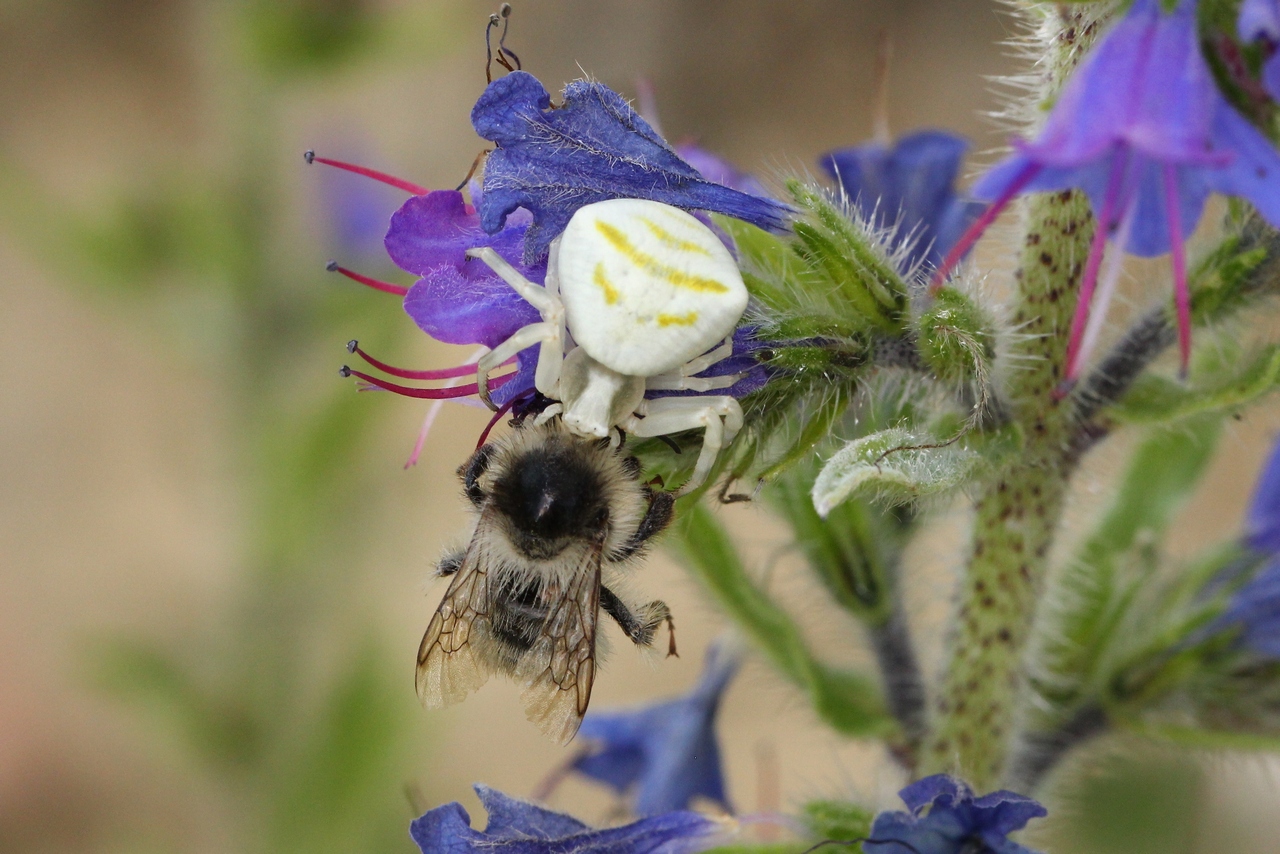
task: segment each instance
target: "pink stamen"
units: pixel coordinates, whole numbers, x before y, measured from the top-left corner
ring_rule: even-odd
[[[346,377],[354,376],[374,387],[408,397],[434,400],[464,397],[478,393],[478,386],[474,383],[460,386],[434,389],[413,388],[393,383],[361,372],[344,365],[340,371],[341,376]],[[496,378],[491,382],[491,388],[499,387],[510,379],[514,374]]]
[[[502,418],[507,414],[517,401],[529,396],[529,392],[514,396],[495,411],[492,417],[480,435],[476,447],[479,448],[484,445],[491,431]]]
[[[1188,374],[1191,343],[1191,311],[1189,289],[1186,271],[1185,250],[1181,226],[1176,167],[1172,164],[1163,164],[1163,173],[1171,248],[1171,258],[1175,288],[1175,299],[1177,311],[1180,355],[1180,377],[1185,380]]]
[[[309,150],[303,154],[305,159],[308,164],[316,162],[370,178],[405,191],[413,195],[426,195],[431,191],[424,187],[377,170],[323,157],[316,156],[314,150]]]
[[[450,379],[475,374],[476,370],[474,361],[469,363],[442,369],[418,370],[410,370],[395,367],[367,354],[359,345],[357,340],[348,341],[347,348],[348,352],[358,355],[365,361],[374,367],[390,375],[407,379],[430,380]],[[515,357],[506,361],[503,365],[514,364]]]
[[[419,459],[435,422],[444,405],[445,400],[436,400],[429,405],[418,435],[410,455],[404,466],[406,470],[415,465]],[[488,351],[488,347],[480,346],[467,360],[463,366],[474,372],[476,362]],[[445,384],[450,387],[458,383],[458,379],[453,379]]]
[[[1088,321],[1099,269],[1104,256],[1107,238],[1115,219],[1115,213],[1128,161],[1127,150],[1122,148],[1115,152],[1107,189],[1102,208],[1097,217],[1097,222],[1081,284],[1080,292],[1072,322],[1067,350],[1065,378],[1052,395],[1057,399],[1062,399],[1067,395],[1077,380],[1082,359],[1080,346]],[[1123,251],[1123,247],[1116,247],[1117,251]]]
[[[351,270],[340,265],[335,261],[329,261],[326,266],[326,270],[339,273],[348,278],[374,289],[403,297],[409,292],[407,287],[398,285],[369,277]]]
[[[945,280],[987,229],[1012,201],[1041,170],[1041,165],[1029,162],[1001,194],[966,231],[947,254],[933,276],[929,289],[929,294],[935,294],[945,284]]]

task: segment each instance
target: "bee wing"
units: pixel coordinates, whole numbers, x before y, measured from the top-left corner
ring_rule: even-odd
[[[543,591],[550,614],[532,648],[521,658],[517,668],[517,676],[525,685],[522,694],[527,717],[546,735],[562,744],[569,742],[576,733],[588,706],[595,673],[596,634],[601,582],[601,549],[597,547],[588,550],[585,558],[575,572],[563,574],[547,583]]]
[[[483,513],[470,545],[423,637],[417,656],[416,689],[423,704],[429,708],[439,708],[459,702],[486,682],[492,670],[487,657],[471,642],[473,635],[487,635],[490,616],[490,575],[486,551],[483,547],[487,529],[491,524]]]

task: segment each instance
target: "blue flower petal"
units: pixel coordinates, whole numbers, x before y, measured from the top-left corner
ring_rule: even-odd
[[[901,138],[891,149],[875,142],[830,152],[820,159],[820,165],[836,180],[864,218],[881,227],[895,226],[894,247],[911,242],[910,263],[926,260],[935,267],[963,232],[983,210],[983,205],[956,197],[954,185],[969,145],[963,138],[941,131],[923,131]]]
[[[477,784],[473,787],[488,815],[488,819],[484,833],[499,839],[530,837],[542,840],[552,840],[589,832],[591,828],[573,817],[546,809],[535,804],[514,798],[482,784]]]
[[[1246,516],[1246,540],[1250,547],[1260,552],[1280,556],[1280,441],[1274,447],[1255,488]]]
[[[579,734],[599,744],[596,750],[574,761],[573,770],[606,784],[622,794],[634,789],[634,811],[640,815],[653,815],[688,807],[694,799],[701,796],[730,809],[725,791],[720,753],[713,725],[721,696],[740,664],[739,654],[717,644],[710,648],[702,675],[694,689],[683,697],[631,711],[587,714]]]
[[[1237,23],[1239,40],[1248,42],[1264,37],[1273,41],[1280,40],[1280,3],[1275,0],[1245,0],[1241,5]]]
[[[538,312],[509,286],[495,275],[470,278],[453,266],[442,266],[430,271],[410,288],[404,299],[404,309],[422,331],[439,341],[452,344],[482,344],[493,349],[519,329],[540,319]],[[475,268],[482,266],[481,262],[473,261],[470,265]]]
[[[669,812],[616,828],[596,830],[569,816],[509,797],[488,787],[477,785],[476,790],[489,814],[487,828],[482,832],[471,829],[467,812],[458,803],[450,803],[429,811],[411,824],[409,834],[424,854],[692,854],[710,846],[719,828],[713,820],[691,812]]]
[[[594,81],[575,81],[564,89],[562,106],[553,108],[546,88],[526,72],[515,72],[491,83],[472,109],[472,122],[478,134],[498,145],[486,161],[480,213],[483,227],[492,234],[501,230],[509,214],[522,206],[531,212],[534,220],[526,235],[524,258],[528,262],[543,256],[577,209],[593,202],[620,197],[646,198],[690,210],[706,210],[729,215],[771,230],[785,229],[789,208],[779,203],[708,182],[681,159],[620,95]]]
[[[1003,790],[975,798],[968,786],[949,775],[934,775],[911,784],[898,793],[911,812],[882,812],[875,818],[871,831],[872,842],[864,843],[864,850],[870,854],[986,854],[1036,854],[1007,838],[1009,833],[1022,829],[1030,819],[1044,816],[1048,813],[1038,802],[1021,795]]]

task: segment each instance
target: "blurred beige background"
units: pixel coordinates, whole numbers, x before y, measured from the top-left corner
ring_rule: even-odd
[[[0,2],[0,271],[0,788],[0,851],[232,851],[238,806],[210,787],[157,721],[95,689],[85,652],[105,634],[124,630],[181,641],[212,630],[243,581],[237,567],[247,547],[230,448],[242,426],[221,400],[227,383],[258,366],[202,356],[222,352],[203,320],[217,305],[112,300],[67,275],[56,240],[34,240],[24,201],[37,195],[56,211],[91,212],[125,187],[168,175],[224,169],[237,153],[228,147],[228,91],[237,66],[218,60],[240,49],[226,31],[227,4],[152,0]],[[994,0],[844,0],[840,2],[530,2],[517,3],[509,43],[552,91],[584,72],[633,97],[637,77],[652,81],[669,138],[692,138],[763,176],[811,170],[820,151],[862,141],[870,134],[875,43],[883,31],[895,47],[888,106],[895,133],[931,125],[963,132],[981,152],[1003,141],[984,113],[1000,106],[987,79],[1017,67],[998,45],[1015,29]],[[466,118],[484,84],[482,30],[489,3],[373,0],[365,4],[403,28],[378,55],[296,84],[272,147],[282,228],[310,247],[308,282],[331,254],[319,170],[302,164],[303,149],[359,149],[365,162],[432,187],[456,185],[481,146]],[[338,589],[352,617],[372,618],[403,665],[403,704],[413,707],[412,655],[442,587],[429,578],[434,557],[465,536],[468,519],[453,475],[486,418],[479,410],[447,405],[418,467],[403,471],[424,406],[384,394],[361,398],[378,440],[360,457],[359,539]],[[754,662],[730,689],[721,722],[733,797],[741,810],[788,808],[814,796],[848,796],[889,807],[902,780],[876,747],[840,739],[819,724],[794,692]],[[458,798],[471,809],[473,780],[522,796],[567,755],[526,724],[511,686],[493,683],[466,704],[437,715],[414,709],[420,753],[412,779],[430,804]],[[679,692],[695,680],[703,647],[722,625],[714,607],[664,554],[656,554],[636,575],[636,588],[668,600],[678,617],[682,659],[644,660],[619,640],[597,683],[593,708],[637,703]],[[837,661],[865,661],[855,626],[835,614],[788,553],[782,530],[759,508],[727,512],[750,559],[798,614],[824,615],[812,638]],[[1203,500],[1177,529],[1186,549],[1234,530],[1266,443],[1280,422],[1273,411],[1235,425]],[[1280,799],[1269,771],[1251,763],[1248,780],[1225,758],[1219,764],[1199,851],[1274,824]],[[940,509],[929,536],[912,550],[910,601],[928,651],[935,648],[949,606],[937,583],[962,549],[964,511]],[[336,383],[344,340],[365,334],[357,327],[298,352],[289,368],[300,386]],[[608,816],[612,802],[590,786],[570,782],[552,800],[592,821]],[[1114,460],[1091,460],[1076,518],[1095,510]],[[414,364],[450,365],[466,353],[412,338]]]

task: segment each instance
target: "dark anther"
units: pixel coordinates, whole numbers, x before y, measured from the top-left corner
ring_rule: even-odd
[[[343,365],[340,369],[339,373],[341,377],[345,378],[349,378],[352,372],[349,366]]]
[[[316,155],[314,150],[308,150],[304,152],[304,159],[307,164],[312,164],[314,160]]]
[[[349,353],[355,353],[358,348],[358,339],[352,339],[347,343],[346,348]]]
[[[477,155],[465,177],[455,189],[455,192],[459,192],[464,188],[474,175],[483,159],[492,151],[489,149],[484,149]]]
[[[329,260],[326,265],[325,269],[330,272],[335,272],[338,270],[339,266],[338,262],[335,260]]]
[[[500,38],[499,45],[500,61],[501,59],[501,54],[505,54],[515,61],[516,65],[516,69],[522,69],[522,64],[518,56],[512,51],[504,46],[512,8],[509,3],[503,3],[500,9],[500,14],[503,20],[503,30]],[[508,70],[512,70],[509,64],[504,63]]]

